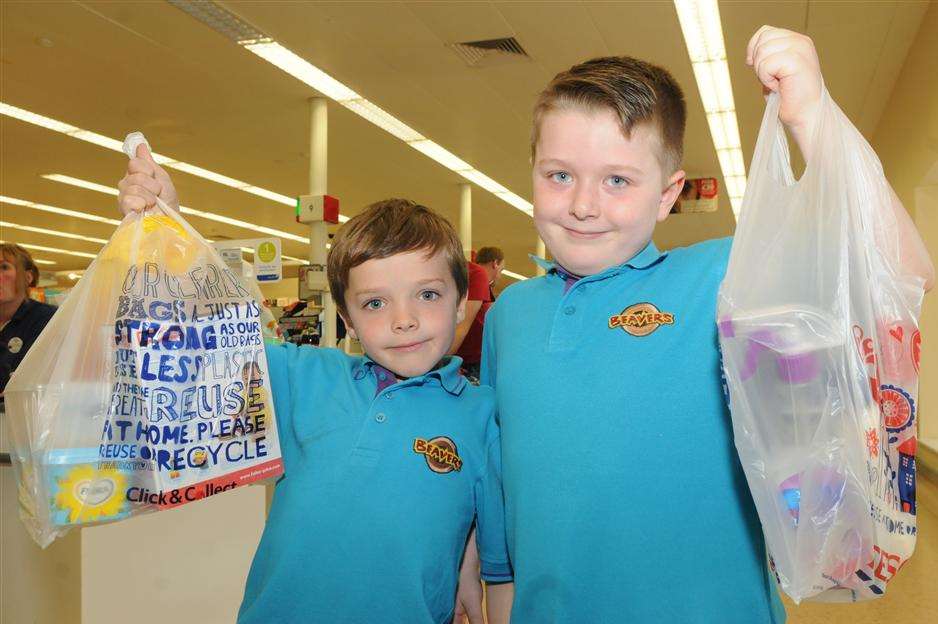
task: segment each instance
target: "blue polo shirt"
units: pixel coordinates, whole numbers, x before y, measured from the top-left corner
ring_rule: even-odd
[[[500,423],[508,544],[515,576],[515,597],[512,618],[513,624],[693,623],[748,624],[784,621],[785,617],[766,558],[760,525],[734,445],[730,417],[723,398],[715,317],[717,291],[726,269],[731,240],[722,239],[661,253],[651,243],[627,263],[569,282],[554,264],[546,276],[520,282],[506,289],[487,314],[481,379],[495,388]]]
[[[238,620],[241,624],[310,622],[438,624],[451,621],[460,563],[470,527],[475,519],[484,579],[495,581],[510,580],[500,479],[499,436],[493,413],[494,398],[491,388],[471,386],[459,373],[460,359],[450,357],[443,366],[424,375],[399,381],[367,357],[351,357],[338,350],[268,344],[266,349],[285,472],[277,484],[267,522],[250,571]]]

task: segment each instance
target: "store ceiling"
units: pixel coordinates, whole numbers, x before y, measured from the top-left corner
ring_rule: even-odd
[[[536,94],[554,74],[592,56],[628,54],[668,67],[685,89],[689,109],[684,168],[694,177],[721,175],[674,8],[671,2],[231,2],[225,7],[516,193],[530,200],[529,136],[530,110]],[[310,88],[246,51],[167,2],[6,2],[1,5],[0,98],[3,102],[117,139],[141,129],[160,153],[290,196],[308,192],[309,98],[316,95]],[[868,138],[873,135],[914,38],[938,34],[917,32],[928,2],[721,2],[721,13],[743,149],[748,163],[763,110],[761,89],[744,62],[746,42],[764,22],[805,32],[815,39],[830,92]],[[329,102],[329,193],[339,197],[343,214],[353,215],[370,202],[389,197],[408,197],[435,208],[457,222],[460,177],[342,107]],[[0,195],[116,218],[114,197],[42,179],[42,174],[59,173],[115,187],[126,165],[121,154],[4,116],[0,118]],[[473,244],[502,246],[510,269],[532,276],[536,233],[529,217],[478,187],[473,188]],[[176,171],[173,176],[184,205],[300,234],[289,207]],[[656,232],[656,243],[665,248],[732,233],[734,223],[728,200],[722,197],[717,213],[674,215]],[[1,220],[107,239],[114,227],[3,203]],[[514,36],[532,58],[470,68],[447,44]],[[5,240],[95,253],[101,245],[2,227]],[[193,218],[191,223],[206,237],[248,238],[252,231]],[[56,262],[48,270],[73,270],[87,267],[87,258],[37,251],[34,256]],[[284,253],[305,258],[303,244],[284,240]]]

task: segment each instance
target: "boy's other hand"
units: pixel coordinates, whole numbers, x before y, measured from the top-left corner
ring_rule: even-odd
[[[148,148],[144,143],[137,147],[136,157],[129,160],[125,175],[118,184],[119,193],[118,198],[119,209],[124,216],[133,212],[141,212],[156,206],[157,197],[174,210],[179,211],[179,203],[175,188],[167,172],[155,162]]]
[[[453,624],[484,624],[483,613],[483,592],[480,577],[480,560],[476,540],[476,531],[473,527],[468,538],[459,574],[454,613]]]
[[[823,84],[819,60],[813,41],[807,36],[791,31],[770,26],[762,26],[749,41],[746,61],[754,70],[766,91],[778,92],[780,96],[779,119],[793,134],[806,159],[808,155],[805,150],[811,138],[819,107]]]
[[[484,624],[483,613],[483,593],[482,586],[477,573],[473,575],[462,573],[459,578],[454,615],[453,624]]]

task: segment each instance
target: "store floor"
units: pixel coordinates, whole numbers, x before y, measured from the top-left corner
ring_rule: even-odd
[[[881,624],[889,622],[926,623],[938,622],[938,483],[925,477],[920,470],[917,483],[917,507],[918,539],[914,555],[889,584],[886,595],[874,601],[854,604],[821,604],[804,602],[799,606],[784,598],[789,624]]]

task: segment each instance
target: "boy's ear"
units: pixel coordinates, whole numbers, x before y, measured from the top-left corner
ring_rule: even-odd
[[[686,177],[686,173],[682,170],[677,170],[667,181],[667,186],[662,192],[657,218],[658,223],[664,221],[668,216],[675,202],[683,189]]]
[[[464,322],[468,295],[468,290],[462,297],[459,302],[457,306],[457,316],[456,320],[457,324]]]
[[[347,333],[353,340],[358,340],[357,334],[352,324],[345,313],[337,311],[338,315],[340,316],[344,323],[346,327]]]

